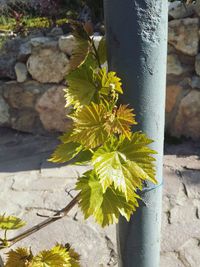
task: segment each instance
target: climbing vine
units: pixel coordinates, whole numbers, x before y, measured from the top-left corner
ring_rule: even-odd
[[[115,72],[107,70],[105,66],[106,58],[106,45],[104,36],[97,47],[88,29],[80,24],[72,22],[76,42],[76,46],[71,58],[71,71],[66,78],[68,86],[65,90],[66,107],[71,107],[68,116],[72,121],[70,130],[60,137],[60,143],[48,161],[58,163],[66,163],[72,160],[74,164],[88,164],[91,168],[78,178],[75,188],[77,195],[65,208],[52,217],[11,239],[7,238],[7,231],[24,226],[24,222],[17,218],[4,215],[0,216],[0,229],[4,230],[4,236],[0,240],[0,248],[9,247],[19,241],[49,224],[65,216],[74,205],[78,204],[86,219],[91,216],[103,227],[118,222],[120,216],[124,216],[128,222],[131,216],[139,206],[140,192],[143,188],[144,181],[150,181],[156,184],[155,174],[154,159],[152,155],[157,153],[148,146],[153,142],[144,133],[137,131],[132,131],[137,123],[134,110],[127,105],[118,104],[119,95],[123,93],[122,82]],[[49,251],[43,251],[34,257],[30,249],[20,248],[9,251],[5,267],[29,266],[33,267],[52,266],[79,266],[79,256],[68,246],[58,244]]]

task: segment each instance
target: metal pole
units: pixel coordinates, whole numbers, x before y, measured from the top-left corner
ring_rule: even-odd
[[[108,47],[109,68],[117,72],[122,79],[125,93],[122,101],[130,104],[135,110],[137,120],[139,124],[138,128],[133,129],[141,130],[155,141],[152,146],[158,153],[156,163],[158,186],[154,188],[152,184],[147,184],[147,188],[142,192],[143,203],[140,203],[140,207],[128,223],[122,218],[117,227],[119,262],[119,267],[159,267],[160,251],[161,201],[162,203],[162,170],[164,127],[165,90],[166,70],[167,40],[168,0],[104,0],[104,6],[106,30]]]

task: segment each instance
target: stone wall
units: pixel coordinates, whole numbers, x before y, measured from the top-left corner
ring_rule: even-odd
[[[10,127],[21,131],[38,133],[42,133],[51,131],[62,132],[68,129],[70,122],[66,117],[67,111],[65,107],[64,91],[63,90],[66,86],[65,76],[69,71],[70,57],[75,46],[75,41],[72,35],[63,35],[62,28],[55,28],[44,36],[40,31],[26,38],[15,38],[6,42],[0,56],[0,126]],[[98,46],[101,37],[95,36],[95,41]]]
[[[63,88],[67,87],[64,78],[69,69],[70,57],[75,45],[76,45],[71,35],[64,35],[61,28],[55,28],[48,33],[36,32],[30,36],[22,39],[18,38],[7,41],[0,55],[0,126],[11,127],[20,131],[40,133],[53,131],[60,132],[67,130],[70,123],[66,116],[65,103],[63,95]],[[196,140],[200,138],[200,70],[199,27],[200,4],[185,6],[177,1],[169,4],[169,21],[168,60],[166,98],[166,132],[173,136],[179,137],[183,136],[192,138]],[[100,38],[95,36],[96,43],[98,43]]]
[[[196,4],[185,6],[179,2],[175,1],[169,5],[169,26],[168,49],[167,87],[166,92],[166,131],[173,136],[179,137],[181,136],[190,137],[194,139],[200,139],[200,51],[199,47],[200,31],[199,23],[200,11],[200,1]]]

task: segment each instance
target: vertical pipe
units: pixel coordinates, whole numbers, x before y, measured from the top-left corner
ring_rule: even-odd
[[[160,186],[162,184],[162,170],[164,127],[165,90],[166,72],[167,38],[168,4],[168,0],[104,0],[104,6],[106,30],[107,35],[109,68],[117,72],[122,79],[124,90],[124,95],[122,101],[130,104],[135,110],[137,120],[139,124],[134,130],[141,130],[155,141],[152,146],[158,153],[156,160],[157,179]],[[119,263],[119,267],[159,267],[160,251],[161,201],[162,203],[162,186],[154,188],[149,182],[142,194],[143,201],[137,211],[132,217],[129,223],[121,218],[117,228],[118,243]]]

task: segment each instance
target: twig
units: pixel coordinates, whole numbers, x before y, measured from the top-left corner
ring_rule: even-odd
[[[73,207],[78,203],[79,199],[80,193],[75,197],[74,197],[70,203],[64,208],[56,213],[55,213],[53,217],[49,217],[49,218],[36,225],[20,234],[10,239],[6,240],[7,241],[6,244],[7,244],[5,247],[3,242],[0,243],[0,248],[6,248],[10,247],[21,240],[29,236],[45,227],[54,222],[66,216]]]
[[[95,55],[97,61],[100,69],[102,69],[100,60],[98,52],[95,46],[94,42],[90,37],[90,41],[92,45]]]

